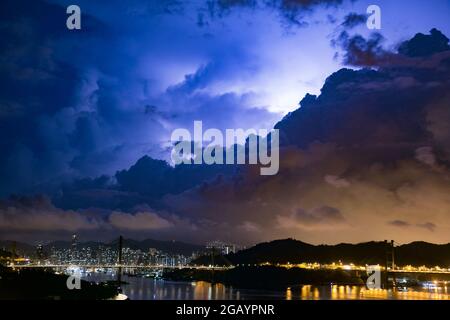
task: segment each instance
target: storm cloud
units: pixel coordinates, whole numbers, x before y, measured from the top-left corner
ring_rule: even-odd
[[[358,70],[342,69],[328,78],[319,96],[306,96],[301,103],[301,108],[290,114],[276,125],[282,138],[280,173],[272,178],[259,177],[253,167],[232,179],[209,183],[176,196],[167,196],[167,205],[185,215],[211,221],[207,234],[215,226],[218,233],[239,228],[242,218],[264,231],[267,238],[291,236],[314,242],[327,241],[356,241],[362,237],[367,240],[388,237],[401,241],[412,241],[418,237],[438,242],[446,236],[449,201],[447,195],[450,191],[449,176],[448,130],[443,120],[438,126],[428,120],[436,109],[448,111],[447,94],[449,87],[449,52],[438,51],[421,58],[421,64],[405,67],[401,62],[403,54],[388,53],[395,57],[388,66],[377,70],[365,69]],[[243,237],[247,242],[262,236],[250,229]],[[317,230],[325,229],[334,224],[332,235]],[[326,215],[317,208],[334,208]],[[404,227],[396,231],[388,226]],[[408,227],[417,227],[414,232],[408,231]],[[436,64],[436,68],[429,68],[428,63]],[[400,61],[400,67],[395,67],[395,61]],[[436,39],[433,31],[429,37]]]
[[[267,50],[265,40],[272,39],[280,45],[292,48],[297,45],[292,37],[283,36],[284,30],[279,21],[273,17],[274,13],[294,9],[309,12],[330,5],[337,5],[342,1],[281,1],[266,5],[258,5],[256,13],[239,11],[253,6],[251,2],[241,1],[182,2],[178,1],[110,1],[107,6],[89,1],[81,1],[77,3],[82,9],[82,30],[70,32],[65,26],[67,1],[18,1],[2,1],[0,34],[4,41],[1,46],[2,58],[0,62],[2,94],[0,100],[0,130],[3,156],[0,160],[0,195],[5,196],[14,193],[52,192],[62,182],[105,174],[114,175],[116,171],[130,166],[143,155],[168,160],[167,149],[171,131],[180,127],[191,127],[193,120],[202,120],[206,125],[217,128],[271,128],[282,115],[281,109],[294,104],[292,87],[298,87],[295,82],[287,88],[287,83],[296,76],[287,71],[281,54]],[[199,27],[195,21],[204,10],[211,20],[207,26]],[[245,17],[228,14],[219,19],[214,12],[218,10],[237,11]],[[289,91],[290,95],[277,95],[281,90]],[[247,29],[246,33],[234,32],[243,28]]]

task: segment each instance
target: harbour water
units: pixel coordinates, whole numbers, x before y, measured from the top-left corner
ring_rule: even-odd
[[[221,284],[213,284],[201,281],[189,282],[168,281],[137,276],[130,276],[124,275],[121,280],[127,283],[122,285],[123,293],[133,300],[250,300],[254,299],[267,300],[357,300],[361,299],[366,300],[382,299],[393,300],[450,300],[450,289],[446,285],[432,286],[428,285],[416,288],[400,288],[388,290],[370,290],[360,286],[342,286],[338,285],[320,286],[314,286],[308,285],[292,287],[282,291],[255,290],[239,289]],[[115,275],[111,273],[102,273],[95,272],[82,275],[84,280],[101,282],[115,279]]]

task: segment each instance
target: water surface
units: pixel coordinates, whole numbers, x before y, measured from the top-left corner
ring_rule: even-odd
[[[364,287],[356,286],[341,286],[337,285],[321,286],[314,286],[308,285],[289,288],[284,291],[254,290],[239,289],[221,284],[213,284],[201,281],[185,282],[159,280],[137,276],[131,276],[123,275],[122,280],[128,284],[122,285],[123,293],[127,295],[131,300],[250,300],[254,299],[283,300],[368,300],[378,299],[401,300],[450,300],[450,289],[445,286],[439,287],[409,288],[390,290],[368,290]],[[90,273],[83,276],[85,280],[100,282],[116,279],[114,273]]]

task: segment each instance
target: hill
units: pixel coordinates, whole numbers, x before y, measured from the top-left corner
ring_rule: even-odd
[[[354,263],[358,265],[373,264],[377,264],[384,265],[386,256],[386,244],[383,242],[369,242],[357,244],[321,245],[316,246],[292,239],[282,239],[258,244],[250,248],[225,256],[225,259],[215,258],[216,264],[220,261],[229,261],[234,264],[259,264],[267,262],[274,264],[293,263],[314,262],[327,264],[340,261],[344,264]],[[401,266],[408,265],[420,266],[425,265],[431,267],[437,266],[446,267],[450,267],[450,244],[441,245],[422,242],[414,242],[412,243],[395,247],[395,259],[396,264]],[[193,262],[196,264],[211,264],[210,257],[204,256]]]

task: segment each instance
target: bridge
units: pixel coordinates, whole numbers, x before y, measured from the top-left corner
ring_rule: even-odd
[[[19,268],[49,268],[62,269],[75,268],[98,269],[153,269],[184,269],[207,270],[227,270],[235,268],[235,265],[225,266],[208,266],[186,265],[179,265],[175,266],[165,265],[128,265],[124,264],[120,265],[116,264],[100,264],[96,265],[88,264],[43,264],[29,263],[31,264],[17,265],[9,265],[9,267],[18,269]],[[425,270],[403,269],[400,268],[396,269],[388,269],[389,274],[395,273],[396,274],[445,274],[450,275],[450,270]],[[365,267],[358,267],[354,269],[343,269],[349,271],[366,271]],[[322,267],[315,269],[322,270],[335,270],[341,268],[332,268]],[[384,268],[380,270],[384,273]]]
[[[450,275],[450,271],[446,270],[419,270],[401,269],[395,269],[393,270],[388,270],[388,273],[394,273],[413,274],[446,274]]]
[[[16,268],[14,269],[23,268],[49,268],[62,269],[75,268],[98,269],[138,269],[136,268],[143,269],[185,269],[208,270],[226,270],[234,268],[234,266],[200,266],[182,265],[178,266],[158,265],[123,265],[115,264],[111,265],[105,264],[106,265],[78,264],[40,264],[30,263],[32,264],[14,265],[9,265],[10,268]]]

